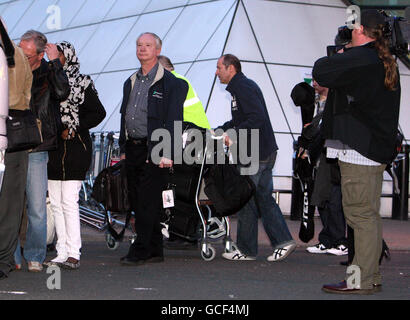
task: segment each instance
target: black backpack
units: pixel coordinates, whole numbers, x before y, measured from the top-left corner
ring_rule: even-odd
[[[222,217],[234,214],[244,207],[254,194],[255,190],[255,186],[252,180],[247,176],[241,175],[235,165],[229,164],[217,164],[209,168],[204,177],[205,181],[205,186],[204,191],[207,196],[212,202],[216,210],[216,216]]]

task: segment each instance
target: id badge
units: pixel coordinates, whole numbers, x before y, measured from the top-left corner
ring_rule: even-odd
[[[163,206],[164,209],[174,207],[174,194],[173,190],[166,190],[162,192]]]

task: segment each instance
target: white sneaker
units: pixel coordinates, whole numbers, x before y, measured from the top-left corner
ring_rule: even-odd
[[[280,261],[286,258],[289,254],[293,252],[296,247],[296,244],[294,243],[291,244],[286,246],[282,248],[278,248],[274,250],[273,254],[267,257],[267,261],[273,262]]]
[[[69,256],[63,255],[57,255],[57,257],[51,260],[51,262],[58,263],[62,263],[66,261],[68,257]]]
[[[69,257],[61,255],[57,255],[55,258],[47,262],[46,262],[42,264],[48,267],[53,266],[55,266],[64,263],[67,259]]]
[[[309,247],[308,246],[306,250],[310,253],[327,253],[329,249],[325,247],[322,243],[318,243],[318,244],[314,246]]]
[[[234,260],[251,261],[256,260],[256,258],[254,257],[248,256],[244,254],[243,254],[238,250],[236,250],[232,252],[226,252],[222,254],[222,257],[228,260]]]
[[[43,269],[42,265],[40,265],[42,264],[36,261],[31,261],[29,262],[28,263],[28,271],[31,272],[41,272]]]
[[[339,256],[347,255],[348,253],[348,248],[342,244],[334,248],[332,248],[327,250],[327,253]]]

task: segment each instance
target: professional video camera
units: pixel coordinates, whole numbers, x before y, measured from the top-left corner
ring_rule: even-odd
[[[399,57],[408,55],[410,52],[410,21],[402,17],[390,16],[383,10],[378,11],[385,17],[385,25],[383,31],[385,37],[389,39],[389,47],[392,54]],[[327,51],[329,57],[344,47],[348,43],[352,40],[352,29],[346,26],[342,26],[338,28],[338,32],[335,39],[335,46],[328,46]]]

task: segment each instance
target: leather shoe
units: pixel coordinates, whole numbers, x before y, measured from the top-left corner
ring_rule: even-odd
[[[159,263],[164,261],[164,260],[163,256],[153,256],[149,258],[145,259],[138,258],[134,258],[127,256],[123,257],[120,260],[121,265],[128,266],[138,266],[147,263]]]
[[[373,288],[375,293],[381,292],[382,290],[382,284],[373,284]]]
[[[374,287],[371,289],[355,289],[349,288],[347,287],[347,283],[345,280],[341,282],[336,284],[325,284],[322,288],[322,290],[328,293],[341,294],[352,294],[369,295],[374,293],[375,291]]]

